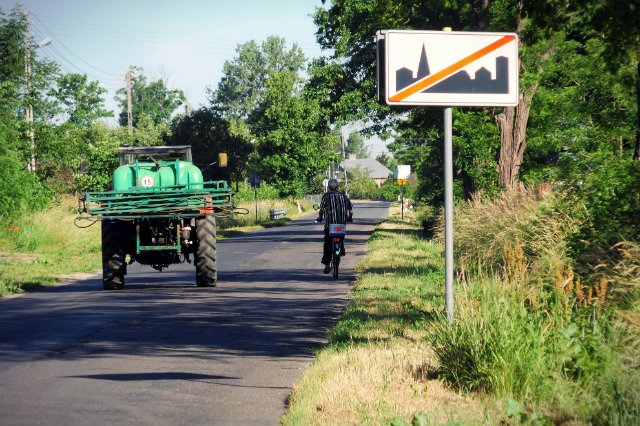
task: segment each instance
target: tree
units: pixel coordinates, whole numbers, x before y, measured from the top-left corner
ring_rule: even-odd
[[[22,142],[18,143],[21,138],[20,134],[23,130],[23,122],[17,121],[23,114],[23,99],[21,95],[21,90],[25,82],[25,72],[24,57],[25,47],[23,42],[24,24],[21,19],[21,14],[13,13],[10,17],[6,17],[0,8],[0,123],[6,141],[19,148]]]
[[[102,117],[111,117],[113,113],[105,109],[103,95],[108,91],[100,86],[97,81],[88,82],[87,74],[66,74],[59,77],[57,81],[57,89],[52,90],[52,95],[62,104],[64,113],[68,116],[68,121],[85,127],[91,124],[95,120]]]
[[[311,100],[305,99],[296,87],[299,83],[299,78],[291,70],[272,74],[265,84],[265,96],[260,108],[249,117],[257,135],[255,162],[265,181],[277,186],[282,196],[300,196],[310,182],[329,165],[330,152],[327,146],[329,131],[327,123],[323,121],[319,105]]]
[[[349,135],[346,145],[345,150],[346,154],[354,154],[358,158],[369,158],[369,151],[366,145],[363,137],[359,133],[355,132]]]
[[[225,61],[223,68],[223,76],[218,85],[217,90],[210,92],[210,99],[212,106],[221,109],[227,117],[233,117],[245,119],[262,103],[266,94],[265,89],[266,81],[276,73],[285,72],[291,72],[297,74],[302,71],[305,61],[304,55],[299,47],[295,43],[287,52],[285,39],[275,36],[270,36],[260,46],[253,40],[237,46],[237,56],[233,61]]]
[[[20,107],[20,91],[26,84],[25,67],[26,47],[24,43],[24,33],[26,28],[26,24],[20,11],[16,6],[8,18],[0,8],[0,82],[2,102],[0,104],[0,112],[4,118],[17,115],[18,110]]]
[[[35,44],[31,36],[25,37],[28,24],[23,8],[16,6],[7,17],[0,9],[0,120],[7,143],[16,151],[19,159],[26,165],[31,161],[33,155],[40,162],[38,156],[42,133],[38,132],[39,128],[48,125],[57,110],[54,102],[47,95],[51,88],[59,68],[57,64],[49,60],[37,60],[34,54]],[[27,110],[33,113],[33,121],[26,121]],[[32,140],[31,136],[35,128],[35,135]],[[36,149],[31,149],[33,140]]]
[[[295,44],[287,51],[285,40],[271,35],[260,46],[254,41],[239,45],[237,49],[238,55],[233,61],[227,61],[224,66],[224,75],[215,91],[210,91],[211,107],[222,112],[222,117],[229,122],[231,135],[247,140],[255,140],[255,151],[250,159],[251,165],[261,171],[266,182],[275,184],[283,196],[299,195],[309,183],[327,167],[330,158],[337,159],[332,153],[340,141],[331,135],[325,112],[320,108],[313,91],[301,87],[301,73],[306,61],[299,47]]]
[[[523,2],[515,0],[429,2],[425,0],[395,3],[391,8],[386,1],[374,0],[334,0],[327,9],[317,9],[314,19],[318,27],[317,38],[322,47],[334,50],[333,58],[315,62],[318,70],[310,73],[317,86],[330,91],[331,102],[335,105],[334,119],[359,119],[374,120],[377,132],[394,126],[398,117],[403,117],[400,127],[405,129],[423,124],[433,125],[439,121],[436,117],[425,119],[429,113],[414,113],[415,109],[391,108],[378,106],[375,102],[375,31],[383,28],[414,29],[451,27],[457,30],[493,31],[518,31],[521,43],[521,90],[519,106],[500,110],[486,110],[485,114],[493,114],[500,133],[500,149],[497,154],[499,181],[508,189],[517,186],[527,145],[526,135],[532,104],[548,67],[561,60],[564,42],[575,40],[583,46],[590,40],[598,37],[598,28],[609,29],[617,28],[617,3],[612,0],[589,0],[586,4],[572,3],[568,6],[561,0],[549,2]],[[637,42],[638,24],[630,30],[632,50],[624,50],[627,56],[632,56]],[[625,13],[634,17],[625,17],[624,22],[637,23],[638,15],[629,4]],[[458,156],[465,147],[453,146]],[[430,126],[419,129],[424,134],[430,132]],[[458,173],[458,177],[464,177],[464,173]]]
[[[169,89],[165,81],[161,79],[150,81],[144,76],[142,68],[136,67],[131,67],[130,71],[132,75],[132,114],[133,126],[137,127],[141,115],[146,115],[156,124],[163,123],[169,123],[172,116],[176,109],[183,103],[186,98],[183,92],[178,89]],[[116,101],[120,103],[122,110],[119,116],[119,125],[124,126],[128,125],[127,108],[127,92],[126,88],[122,88],[117,91]]]
[[[392,162],[394,162],[394,158],[393,158],[387,153],[385,152],[381,152],[376,158],[376,160],[385,166],[385,167],[390,168],[392,167]]]
[[[633,155],[634,160],[640,161],[640,58],[637,53],[640,49],[640,7],[637,2],[620,2],[613,0],[587,0],[579,2],[564,2],[560,0],[546,2],[549,10],[556,10],[556,18],[549,23],[557,28],[563,26],[571,26],[573,32],[584,39],[595,39],[601,41],[605,47],[601,55],[605,60],[611,70],[615,70],[621,66],[635,66],[635,84],[636,98],[635,102],[636,120],[635,148]],[[633,85],[627,84],[627,88],[633,91]]]
[[[248,160],[253,148],[252,144],[244,138],[233,134],[230,123],[223,117],[221,111],[211,108],[203,107],[186,115],[175,118],[172,124],[172,135],[165,140],[170,145],[191,145],[194,163],[202,169],[206,180],[231,179],[236,181],[236,192],[238,188],[238,184],[248,166]],[[228,154],[228,168],[217,167],[217,154],[223,152]]]

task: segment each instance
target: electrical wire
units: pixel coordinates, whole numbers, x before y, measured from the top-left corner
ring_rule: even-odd
[[[198,36],[173,35],[169,37],[162,33],[148,32],[139,30],[121,29],[110,31],[119,27],[103,28],[92,26],[89,32],[85,31],[82,26],[66,23],[59,24],[51,23],[50,19],[41,19],[36,15],[32,13],[36,19],[44,28],[53,33],[49,28],[54,28],[58,34],[67,35],[71,37],[76,37],[96,39],[102,43],[107,42],[115,43],[121,40],[129,43],[133,40],[140,44],[174,51],[196,53],[210,55],[234,57],[238,46],[220,46],[220,41],[235,42],[235,40],[220,38],[210,38]],[[315,56],[321,49],[310,47],[312,45],[295,43],[299,49],[310,56]],[[170,45],[177,42],[187,46],[175,47]],[[47,20],[46,26],[42,20]]]
[[[64,21],[49,17],[42,19],[48,22],[49,27],[56,27],[63,30],[78,30],[82,33],[87,31],[99,32],[102,38],[107,35],[109,38],[116,37],[125,38],[129,40],[132,38],[139,40],[162,40],[174,42],[177,41],[185,41],[191,44],[201,44],[208,45],[213,42],[218,45],[221,43],[230,43],[237,44],[246,42],[246,40],[231,39],[224,37],[210,37],[199,34],[195,35],[184,34],[172,35],[168,37],[165,32],[159,32],[115,26],[104,27],[99,25],[84,25],[81,23]],[[296,42],[292,44],[296,44],[301,50],[314,50],[319,52],[323,51],[317,43],[302,43]],[[228,47],[216,47],[223,50],[236,50],[236,46]]]
[[[76,54],[63,43],[61,39],[56,37],[56,44],[58,44],[65,50],[81,62],[88,66],[96,71],[100,72],[111,77],[119,77],[119,75],[114,73],[108,72],[94,66],[83,59]],[[42,22],[35,14],[31,13],[31,14],[48,33],[54,34]]]
[[[75,64],[72,60],[68,59],[62,52],[58,50],[54,43],[38,52],[57,63],[66,73],[78,73],[85,74],[92,79],[99,81],[103,85],[109,88],[119,88],[124,86],[123,81],[114,79],[101,77],[89,72]],[[38,29],[34,27],[32,32],[40,38],[43,38],[44,34]]]

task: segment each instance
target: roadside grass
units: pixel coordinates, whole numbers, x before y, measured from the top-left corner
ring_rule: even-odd
[[[444,303],[444,281],[443,260],[440,247],[422,238],[419,226],[412,222],[399,220],[396,214],[376,229],[370,240],[368,255],[356,266],[360,274],[353,290],[350,303],[344,314],[329,334],[329,344],[319,352],[317,357],[292,394],[287,412],[282,420],[282,425],[297,425],[404,424],[416,416],[425,416],[429,423],[479,424],[494,416],[481,398],[472,398],[449,388],[438,378],[434,355],[426,340],[431,324],[442,314]]]
[[[257,207],[257,223],[256,220],[256,203],[243,201],[238,203],[238,209],[246,211],[246,213],[228,217],[219,218],[217,221],[219,227],[218,238],[224,238],[233,235],[286,224],[290,220],[310,213],[314,211],[312,206],[313,202],[309,200],[258,200]],[[287,214],[285,218],[275,219],[270,219],[269,211],[272,209],[281,209],[283,208],[287,210]]]
[[[328,335],[329,342],[318,355],[291,395],[282,425],[325,425],[368,424],[397,426],[432,424],[591,424],[640,425],[640,338],[635,305],[622,310],[607,298],[611,290],[606,279],[582,279],[568,266],[564,238],[575,227],[570,218],[564,218],[545,194],[517,195],[531,198],[512,203],[500,198],[493,205],[476,203],[456,210],[461,222],[468,221],[470,228],[457,233],[460,258],[480,260],[456,281],[455,322],[451,325],[444,316],[444,279],[441,246],[426,240],[416,224],[398,221],[396,214],[373,233],[366,258],[356,266],[360,272],[346,311]],[[620,268],[637,278],[638,246],[625,244],[627,258]],[[551,225],[537,233],[520,232],[530,228],[526,223]],[[478,208],[485,210],[485,220],[473,224]],[[512,218],[501,224],[490,217],[502,215]],[[493,233],[499,242],[484,237],[483,232]],[[637,289],[637,279],[626,284]]]
[[[77,216],[77,199],[70,196],[60,198],[58,203],[47,210],[30,215],[10,223],[0,229],[0,297],[40,288],[58,283],[67,278],[73,278],[81,274],[97,274],[101,269],[101,242],[100,223],[91,224],[91,220],[79,221],[80,228],[74,225],[74,221]],[[231,235],[247,232],[268,227],[281,226],[291,219],[313,211],[312,202],[307,200],[261,201],[259,205],[259,222],[255,223],[255,203],[240,203],[239,206],[248,209],[250,214],[218,219],[219,228],[218,237],[222,239]],[[287,218],[269,220],[270,208],[287,208]]]
[[[14,222],[0,230],[0,297],[57,283],[69,275],[79,273],[95,273],[101,268],[100,247],[100,230],[99,223],[86,229],[77,228],[74,224],[74,220],[77,215],[77,202],[75,198],[65,197],[56,205],[46,211],[37,213]]]

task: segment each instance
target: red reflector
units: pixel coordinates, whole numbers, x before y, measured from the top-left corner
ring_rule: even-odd
[[[205,208],[199,210],[201,214],[206,214],[213,213],[213,204],[212,197],[207,197],[205,201]]]

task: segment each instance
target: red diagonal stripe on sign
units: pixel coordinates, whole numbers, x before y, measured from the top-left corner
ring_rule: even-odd
[[[414,94],[419,92],[453,74],[464,67],[516,39],[514,35],[507,35],[449,66],[414,83],[398,92],[388,99],[393,102],[399,102]]]

